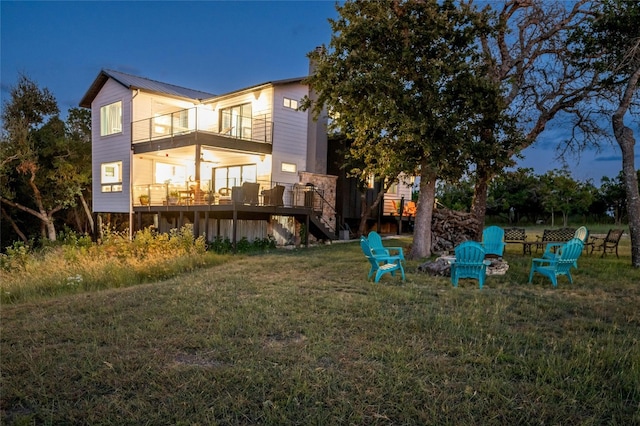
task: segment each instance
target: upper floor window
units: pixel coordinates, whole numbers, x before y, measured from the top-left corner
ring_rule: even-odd
[[[298,101],[293,99],[287,98],[285,97],[283,101],[283,106],[286,108],[288,108],[296,110],[298,109]]]
[[[105,136],[122,132],[122,102],[118,101],[108,105],[102,106],[100,110],[100,117],[101,121],[100,128],[100,135]]]
[[[101,192],[122,192],[122,160],[117,162],[101,163]]]
[[[220,133],[224,135],[250,140],[252,131],[252,107],[251,103],[220,109]]]

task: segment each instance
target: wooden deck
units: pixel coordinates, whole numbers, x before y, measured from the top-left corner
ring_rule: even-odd
[[[237,243],[237,225],[239,220],[256,221],[264,221],[269,222],[273,216],[283,216],[294,217],[297,222],[305,225],[317,239],[333,239],[337,238],[334,232],[322,224],[318,218],[318,213],[312,206],[282,206],[255,204],[246,204],[232,201],[223,204],[190,203],[171,205],[136,205],[132,208],[136,218],[137,228],[141,229],[143,225],[143,215],[157,215],[161,218],[165,218],[176,222],[178,228],[187,223],[193,223],[194,235],[204,235],[210,241],[214,235],[208,235],[209,227],[205,225],[212,219],[218,220],[222,219],[231,220],[233,224],[233,230],[232,243]],[[218,222],[218,231],[215,235],[220,235]]]

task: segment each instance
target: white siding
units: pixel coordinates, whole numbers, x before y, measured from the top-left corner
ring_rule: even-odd
[[[132,118],[133,121],[148,119],[152,117],[191,108],[195,106],[192,102],[166,97],[157,94],[153,94],[142,92],[134,93],[133,104],[134,106]]]
[[[383,214],[386,215],[392,214],[395,212],[392,201],[394,201],[398,207],[403,196],[406,203],[412,200],[412,195],[413,187],[411,183],[409,178],[404,173],[399,176],[400,181],[397,185],[397,189],[396,193],[386,193],[384,197],[385,202],[383,208]]]
[[[130,143],[131,137],[130,133],[131,101],[131,91],[109,78],[100,92],[92,102],[92,138],[93,212],[127,213],[130,209]],[[100,136],[100,107],[117,102],[122,101],[122,133],[106,136]],[[114,162],[122,160],[122,192],[101,193],[101,164],[107,162]]]
[[[308,92],[307,86],[297,83],[276,86],[273,104],[274,137],[273,146],[273,181],[292,183],[298,182],[298,174],[282,172],[281,167],[282,162],[296,164],[298,172],[306,171],[307,141],[307,127],[308,113],[304,111],[298,111],[283,106],[284,98],[297,100],[299,104]]]

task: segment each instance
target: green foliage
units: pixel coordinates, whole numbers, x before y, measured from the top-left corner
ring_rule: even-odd
[[[551,216],[552,212],[563,212],[563,220],[573,216],[579,216],[583,222],[587,220],[592,223],[609,223],[614,216],[616,223],[621,223],[621,214],[626,208],[624,182],[621,173],[615,180],[603,176],[601,185],[598,189],[589,181],[579,181],[572,179],[566,170],[556,170],[537,176],[532,170],[520,168],[514,171],[508,171],[494,178],[489,188],[487,214],[496,218],[503,223],[507,222],[512,223],[524,222],[533,223]],[[460,189],[454,185],[452,189],[444,185],[443,200],[457,199],[455,195]],[[463,187],[469,184],[463,181]]]
[[[252,243],[253,248],[258,251],[263,251],[272,250],[276,248],[276,239],[271,235],[269,235],[265,238],[261,238],[255,239]]]
[[[561,211],[563,218],[563,226],[567,226],[568,217],[570,213],[584,213],[593,200],[593,195],[588,186],[576,181],[572,179],[568,170],[564,169],[562,170],[553,170],[546,173],[540,178],[541,185],[540,190],[543,204],[548,212],[552,214],[552,224],[554,212]]]
[[[300,237],[300,241],[304,243],[305,242],[307,241],[308,235],[308,231],[305,225],[301,223],[300,228],[300,233],[299,231]]]
[[[431,243],[428,226],[434,202],[436,177],[454,180],[467,173],[471,163],[482,165],[484,170],[500,169],[509,163],[510,151],[520,137],[513,120],[505,115],[500,83],[490,73],[478,40],[494,30],[488,24],[489,14],[479,10],[470,2],[408,0],[403,2],[347,1],[336,7],[340,18],[330,21],[333,33],[329,47],[309,53],[316,69],[307,81],[318,96],[304,101],[304,108],[313,107],[314,113],[319,116],[327,107],[332,118],[332,129],[340,132],[351,142],[347,159],[352,166],[351,173],[364,181],[372,174],[382,182],[393,182],[402,172],[410,176],[421,175],[422,207],[417,213],[415,232],[421,235],[413,249],[417,256],[429,255]]]
[[[500,215],[511,223],[516,223],[526,217],[533,224],[544,212],[540,191],[540,178],[533,173],[533,169],[527,168],[520,168],[516,170],[504,173],[496,177],[492,182],[489,188],[489,197],[487,210],[487,214],[492,215]]]
[[[213,241],[210,242],[208,247],[210,251],[220,254],[225,254],[233,252],[233,245],[230,239],[227,237],[216,236]]]
[[[11,99],[3,105],[3,127],[1,149],[0,178],[4,183],[0,188],[0,202],[4,210],[13,223],[10,233],[21,226],[27,229],[40,229],[40,225],[45,225],[47,232],[47,239],[56,240],[55,218],[64,210],[74,208],[80,196],[88,190],[91,180],[90,114],[87,110],[70,109],[67,124],[58,117],[59,110],[55,98],[47,89],[41,89],[26,76],[21,75],[17,83],[11,90]],[[77,217],[84,217],[86,213],[82,209]],[[3,244],[8,244],[4,236]],[[39,235],[35,232],[30,237]]]
[[[264,238],[257,238],[250,242],[246,237],[241,238],[236,244],[236,253],[251,253],[262,252],[276,248],[276,240],[271,234]],[[215,239],[208,244],[208,249],[213,252],[220,254],[234,253],[232,241],[226,237],[217,236]]]
[[[622,220],[626,213],[626,207],[627,199],[623,172],[621,171],[616,178],[603,177],[602,180],[600,190],[600,199],[607,210],[613,213],[615,223],[621,223]],[[638,170],[638,174],[640,174],[640,170]]]
[[[25,270],[28,264],[33,258],[29,245],[21,241],[17,241],[5,249],[6,254],[0,254],[0,268],[6,271],[20,271]]]
[[[364,179],[370,174],[394,179],[401,171],[413,176],[424,161],[441,172],[460,176],[464,170],[470,141],[477,131],[478,112],[484,104],[499,105],[499,92],[478,70],[482,65],[475,48],[475,38],[480,31],[484,31],[481,14],[463,4],[458,6],[451,2],[413,1],[399,3],[385,2],[349,2],[337,7],[340,17],[331,21],[333,34],[329,49],[317,50],[309,55],[316,64],[316,69],[309,82],[319,95],[316,101],[307,100],[306,107],[312,106],[318,115],[325,105],[333,116],[333,126],[352,141],[349,156],[362,161],[364,169],[353,171]]]
[[[467,212],[470,210],[473,196],[473,184],[464,178],[455,184],[443,182],[439,183],[436,190],[436,195],[438,202],[450,209]]]

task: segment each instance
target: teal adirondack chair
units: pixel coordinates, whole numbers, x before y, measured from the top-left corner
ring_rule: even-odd
[[[498,256],[502,258],[506,244],[504,241],[504,231],[502,228],[495,226],[490,226],[485,228],[483,232],[483,240],[482,245],[485,251],[485,255],[489,254]]]
[[[478,280],[480,289],[482,289],[484,284],[486,273],[486,268],[489,261],[485,261],[485,251],[480,243],[472,241],[466,241],[454,248],[455,259],[451,266],[451,280],[454,287],[458,287],[458,282],[460,278],[470,278]]]
[[[528,282],[531,283],[535,272],[540,273],[550,279],[554,287],[557,287],[557,278],[562,275],[567,276],[569,283],[573,283],[570,269],[575,266],[578,259],[582,252],[584,244],[582,240],[578,238],[573,238],[566,243],[560,246],[552,258],[533,258]]]
[[[556,252],[564,243],[548,243],[545,248],[545,252],[543,253],[542,258],[548,259],[552,259],[557,256]],[[581,226],[576,230],[574,234],[574,238],[580,239],[583,243],[583,249],[586,248],[587,241],[589,236],[589,231],[585,226]],[[574,264],[574,268],[578,268],[577,259]]]
[[[362,236],[360,240],[363,253],[369,261],[371,266],[367,279],[370,279],[373,274],[375,273],[374,283],[378,283],[383,274],[389,273],[393,276],[395,276],[395,271],[399,270],[401,273],[402,281],[405,281],[405,274],[400,256],[392,256],[388,254],[382,253],[375,254],[370,247],[369,242],[366,237]]]
[[[375,231],[371,231],[368,235],[368,242],[371,249],[374,254],[383,254],[392,255],[400,257],[403,262],[405,260],[402,247],[387,247],[383,245],[381,236]]]

